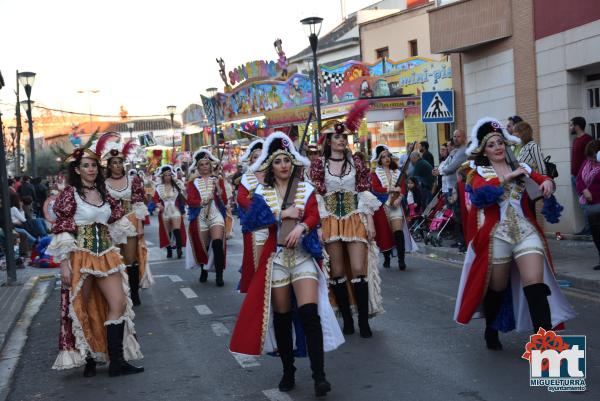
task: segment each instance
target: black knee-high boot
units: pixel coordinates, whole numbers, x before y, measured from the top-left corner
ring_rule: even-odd
[[[318,397],[324,396],[331,390],[331,386],[325,378],[324,365],[324,359],[323,336],[321,323],[317,304],[312,303],[301,306],[298,311],[302,322],[307,342],[307,350],[310,362],[315,389],[315,395]]]
[[[384,258],[383,268],[390,268],[391,250],[389,250],[383,252]]]
[[[501,343],[499,340],[499,335],[497,330],[491,327],[497,316],[501,308],[504,292],[498,292],[488,288],[487,292],[484,298],[483,305],[486,322],[485,334],[484,336],[487,348],[493,350],[502,350],[503,348]]]
[[[199,281],[200,283],[204,283],[207,282],[208,276],[208,272],[204,269],[204,265],[200,265],[201,273],[200,271]]]
[[[173,254],[172,252],[173,248],[170,244],[166,247],[167,253],[167,258],[172,258]]]
[[[88,354],[86,358],[86,364],[84,368],[83,376],[86,377],[94,377],[96,374],[96,363],[93,357]]]
[[[349,335],[354,333],[354,324],[351,310],[350,309],[349,297],[346,285],[346,278],[337,277],[330,280],[330,285],[340,312],[342,316],[343,320],[343,334]]]
[[[543,283],[536,283],[522,288],[524,292],[528,303],[531,318],[534,330],[536,333],[540,327],[546,330],[551,330],[552,326],[550,309],[547,297],[551,294],[549,287]]]
[[[182,258],[182,239],[181,230],[179,229],[174,229],[173,231],[173,235],[175,239],[178,260]]]
[[[216,286],[220,287],[224,286],[223,276],[223,272],[225,263],[225,258],[223,246],[223,241],[220,239],[213,240],[211,245],[214,256],[214,262],[216,274]]]
[[[397,249],[398,257],[398,261],[399,269],[402,270],[406,270],[405,257],[405,241],[404,234],[402,230],[396,230],[398,231],[394,231],[394,236]]]
[[[372,332],[369,323],[369,292],[367,279],[363,276],[359,276],[352,280],[355,295],[357,304],[358,316],[358,321],[360,336],[364,338],[368,338],[372,337]]]
[[[286,392],[292,390],[295,385],[295,373],[296,369],[294,365],[293,343],[292,328],[292,313],[290,312],[281,314],[275,312],[273,316],[274,331],[278,350],[283,366],[283,375],[278,387],[280,391]]]
[[[133,262],[132,264],[127,266],[127,271],[129,282],[131,299],[134,306],[137,306],[141,304],[141,301],[139,295],[139,281],[140,283],[139,274],[139,262]]]
[[[109,369],[109,376],[111,377],[128,374],[140,373],[144,371],[144,367],[137,367],[132,365],[125,361],[123,353],[124,322],[117,324],[110,324],[106,325],[107,339],[108,351],[110,360]]]

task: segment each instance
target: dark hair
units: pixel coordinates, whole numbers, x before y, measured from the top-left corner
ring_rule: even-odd
[[[421,141],[420,144],[423,149],[424,147],[427,152],[429,149],[429,143],[426,141]]]
[[[31,196],[27,195],[23,196],[22,195],[21,200],[22,204],[26,205],[30,205],[33,201],[33,198]]]
[[[334,132],[330,132],[326,134],[326,137],[323,146],[323,155],[326,163],[328,160],[331,156],[331,136],[336,133]],[[350,164],[352,168],[353,166],[352,162],[349,162],[348,157],[348,153],[350,152],[348,148],[347,147],[344,151],[344,162],[340,171],[344,174],[346,170],[348,164]]]
[[[83,191],[83,186],[80,175],[76,173],[75,169],[80,166],[83,157],[69,163],[67,171],[67,181],[68,185],[73,186],[79,195],[83,198],[85,198],[85,195]],[[95,184],[96,188],[100,194],[102,201],[105,202],[107,198],[107,191],[105,185],[103,172],[99,160],[91,159],[96,161],[98,166],[98,173],[95,180]]]
[[[415,203],[420,207],[423,205],[421,205],[422,199],[421,190],[418,179],[414,176],[409,176],[408,181],[412,182],[414,185],[412,192],[413,192],[413,198]]]
[[[112,173],[110,167],[110,160],[116,157],[110,157],[107,160],[107,165],[105,173],[107,179],[108,178],[112,178]],[[122,168],[123,170],[123,175],[125,175],[125,161],[123,158],[119,157],[117,157],[123,160]]]
[[[9,187],[15,184],[15,180],[13,178],[9,178],[7,182],[8,182],[8,185]]]
[[[266,185],[270,187],[274,187],[275,183],[275,177],[274,172],[272,168],[272,166],[269,166],[265,172],[265,174],[263,180]],[[301,178],[300,173],[301,169],[297,167],[296,172],[296,177]],[[290,177],[291,180],[294,177]]]
[[[596,155],[600,149],[600,140],[593,140],[589,142],[588,142],[586,146],[584,151],[587,158],[591,158],[596,159]]]
[[[18,194],[14,192],[10,192],[9,196],[10,206],[13,207],[17,207],[17,209],[20,205],[21,200]]]
[[[578,126],[582,131],[585,130],[586,125],[586,121],[584,117],[579,116],[571,119],[571,123],[574,125]]]
[[[396,170],[399,168],[398,164],[394,159],[391,154],[389,154],[390,160],[390,167],[389,165],[390,170]],[[378,165],[381,166],[381,159],[380,156],[377,162]]]
[[[524,121],[520,116],[516,115],[508,117],[508,120],[512,122],[514,124],[516,124],[520,122]]]

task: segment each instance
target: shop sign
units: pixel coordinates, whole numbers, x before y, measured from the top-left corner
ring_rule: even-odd
[[[286,125],[295,124],[307,121],[308,115],[312,110],[312,106],[309,105],[307,106],[298,107],[285,110],[274,110],[265,112],[265,116],[269,127],[274,127]]]
[[[229,81],[231,85],[235,85],[249,79],[264,79],[275,78],[280,75],[282,71],[279,66],[275,61],[266,61],[260,60],[258,61],[252,61],[238,67],[228,73]]]

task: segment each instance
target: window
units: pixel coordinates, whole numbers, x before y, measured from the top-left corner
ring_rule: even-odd
[[[376,49],[376,57],[379,61],[379,59],[384,59],[389,57],[389,48],[387,47],[382,47],[384,48]]]
[[[588,88],[587,91],[588,97],[587,95],[588,101],[588,108],[592,109],[593,108],[600,108],[600,87],[596,87],[594,88]]]
[[[418,47],[417,40],[415,39],[408,42],[409,44],[409,51],[410,57],[413,57],[418,56]]]
[[[591,136],[595,139],[600,139],[600,122],[595,122],[597,123],[589,123],[590,131]]]

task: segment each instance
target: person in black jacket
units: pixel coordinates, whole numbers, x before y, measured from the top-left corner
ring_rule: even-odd
[[[429,143],[426,141],[421,141],[420,144],[420,150],[422,159],[428,162],[432,167],[435,166],[433,154],[429,151]]]
[[[43,217],[43,206],[45,201],[47,197],[48,191],[47,187],[42,183],[42,177],[37,177],[32,180],[35,194],[34,210],[38,217]]]

